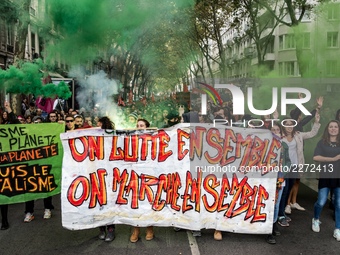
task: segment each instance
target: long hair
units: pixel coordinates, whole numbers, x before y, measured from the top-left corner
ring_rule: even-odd
[[[271,123],[268,127],[268,128],[270,131],[272,127],[275,126],[279,127],[280,133],[280,137],[281,135],[280,139],[283,135],[283,128],[281,124],[279,122],[275,121]]]
[[[109,129],[113,130],[115,129],[115,125],[111,120],[109,117],[105,116],[103,117],[102,117],[97,121],[102,123],[101,128],[104,129]]]
[[[339,131],[337,137],[336,136],[336,141],[337,145],[340,145],[340,125],[339,121],[335,120],[331,120],[326,126],[323,133],[322,138],[323,143],[328,144],[330,144],[330,136],[328,130],[330,124],[332,123],[336,123],[338,127]]]
[[[335,116],[335,120],[340,121],[340,109],[338,109]]]
[[[296,127],[293,127],[292,133],[292,137],[294,137],[295,133],[297,132]],[[284,126],[282,126],[282,129],[284,136],[287,136],[287,134],[286,130]],[[283,122],[285,122],[284,125],[286,125],[286,123],[289,119],[285,121]],[[291,121],[291,122],[295,123],[292,121]]]

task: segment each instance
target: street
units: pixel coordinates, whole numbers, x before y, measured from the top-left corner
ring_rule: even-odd
[[[10,229],[0,232],[0,255],[7,255],[53,255],[61,254],[65,255],[78,254],[94,255],[103,254],[160,254],[164,255],[177,254],[185,255],[194,254],[210,255],[215,254],[269,254],[338,254],[340,245],[333,237],[334,223],[331,211],[326,203],[320,219],[322,223],[320,233],[314,233],[311,229],[311,221],[313,213],[313,205],[317,196],[315,189],[315,180],[309,180],[308,186],[301,184],[299,192],[298,201],[307,211],[301,211],[293,210],[291,215],[292,221],[289,227],[279,227],[282,236],[276,237],[277,245],[266,244],[265,235],[256,235],[238,234],[223,232],[223,241],[214,241],[213,236],[214,230],[202,230],[202,237],[193,237],[190,231],[183,230],[178,232],[169,227],[155,227],[155,238],[151,241],[145,241],[145,228],[141,229],[140,240],[136,243],[129,243],[131,227],[126,225],[116,225],[116,239],[111,242],[105,242],[96,238],[100,230],[96,229],[77,231],[72,231],[62,228],[61,223],[60,196],[54,196],[53,201],[55,208],[51,219],[43,220],[43,200],[38,200],[35,205],[35,219],[29,223],[24,223],[24,204],[14,204],[9,206],[9,217]]]

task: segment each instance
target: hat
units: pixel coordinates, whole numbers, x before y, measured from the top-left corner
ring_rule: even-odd
[[[138,117],[138,114],[135,112],[133,112],[129,114],[129,117],[132,117],[136,119],[137,121]]]
[[[169,120],[176,118],[180,118],[179,113],[176,112],[176,111],[173,111],[169,112],[169,114],[165,117]]]
[[[33,122],[38,120],[39,118],[42,122],[43,120],[44,119],[40,116],[35,116],[32,121],[33,121]]]

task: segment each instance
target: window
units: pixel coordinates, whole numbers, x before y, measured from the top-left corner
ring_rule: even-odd
[[[294,62],[292,61],[288,61],[290,62],[285,62],[285,75],[289,76],[293,76],[294,74]]]
[[[285,48],[287,49],[291,49],[295,48],[295,39],[293,34],[289,34],[285,35]]]
[[[293,34],[285,34],[287,35],[283,35],[279,36],[279,50],[290,49],[294,49],[295,47],[295,38]]]
[[[327,47],[331,48],[338,47],[338,32],[327,32]]]
[[[280,76],[284,76],[284,72],[283,67],[283,65],[284,67],[283,62],[279,62],[279,74]]]
[[[30,14],[30,15],[35,16],[36,16],[36,9],[31,6],[29,10]]]
[[[283,45],[284,47],[284,36],[282,35],[280,36],[279,37],[279,50],[280,50],[284,49]]]
[[[329,76],[333,76],[337,75],[338,67],[338,62],[335,60],[327,60],[326,63],[326,75]]]
[[[295,70],[294,72],[295,68],[294,69],[295,64],[294,61],[290,61],[286,62],[279,62],[279,75],[282,76],[294,76],[295,74]]]
[[[302,47],[305,48],[310,48],[310,33],[303,33],[303,43]]]
[[[339,4],[333,4],[329,6],[327,12],[327,16],[328,20],[339,20],[340,15],[339,14]]]

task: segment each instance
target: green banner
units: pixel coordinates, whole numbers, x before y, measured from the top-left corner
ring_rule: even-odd
[[[23,202],[48,197],[60,193],[61,189],[61,172],[63,152],[62,146],[60,138],[60,133],[64,132],[64,125],[56,123],[43,123],[45,124],[9,125],[0,125],[0,204],[7,204]]]

